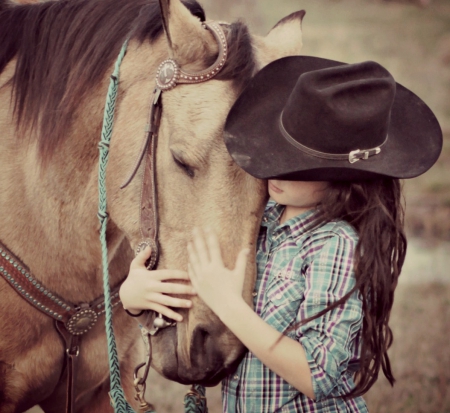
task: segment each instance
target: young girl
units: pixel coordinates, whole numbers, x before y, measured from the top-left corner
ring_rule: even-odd
[[[246,250],[239,253],[234,270],[226,268],[222,261],[219,241],[212,231],[197,230],[189,247],[189,275],[196,292],[249,350],[235,372],[223,381],[223,403],[225,412],[367,412],[362,395],[374,384],[381,369],[390,382],[394,382],[387,351],[392,342],[392,333],[388,325],[394,292],[406,252],[399,178],[407,178],[419,175],[431,167],[439,155],[442,144],[442,134],[434,115],[418,97],[394,81],[386,69],[373,62],[350,65],[317,58],[303,56],[285,58],[270,64],[258,73],[232,108],[225,129],[226,145],[233,159],[250,174],[267,180],[271,199],[264,214],[257,246],[258,271],[252,310],[242,299],[242,289],[246,263]],[[137,292],[126,286],[121,294],[124,307],[134,302]],[[166,304],[185,307],[191,305],[188,299]],[[147,253],[142,253],[135,261],[143,265]],[[195,293],[187,286],[180,286],[184,293]],[[176,319],[178,315],[163,308],[166,314]],[[129,278],[133,279],[133,265]]]

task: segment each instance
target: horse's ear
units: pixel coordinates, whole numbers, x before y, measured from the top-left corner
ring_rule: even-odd
[[[287,56],[299,55],[303,44],[302,39],[302,20],[306,13],[304,10],[300,10],[289,15],[278,22],[265,37],[261,38],[261,37],[255,39],[258,60],[261,66],[262,67],[274,60]]]
[[[216,41],[210,31],[205,29],[198,17],[193,15],[179,0],[159,0],[163,24],[164,29],[170,50],[170,55],[181,66],[187,65],[191,63],[210,60],[211,56],[217,55],[218,51],[218,46]]]

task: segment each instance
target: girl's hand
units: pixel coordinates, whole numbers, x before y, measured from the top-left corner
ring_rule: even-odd
[[[170,296],[166,294],[173,294],[194,295],[196,294],[191,285],[166,282],[169,280],[190,280],[186,272],[178,270],[154,270],[150,271],[146,269],[145,263],[151,254],[151,248],[148,247],[136,256],[131,263],[129,275],[120,288],[119,293],[124,309],[136,314],[145,309],[153,310],[162,314],[167,317],[178,321],[182,321],[182,316],[168,307],[189,308],[192,306],[192,301]]]
[[[192,242],[188,244],[189,263],[188,268],[189,276],[194,287],[201,299],[218,315],[223,308],[234,299],[242,299],[242,294],[245,276],[245,272],[249,250],[245,249],[239,253],[233,270],[226,268],[223,262],[219,243],[216,234],[210,230],[205,230],[204,233],[197,229],[194,229]]]

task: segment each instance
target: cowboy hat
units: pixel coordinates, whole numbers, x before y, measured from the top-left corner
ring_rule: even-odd
[[[350,64],[309,56],[291,56],[273,62],[258,72],[232,107],[226,121],[224,138],[228,151],[237,164],[254,177],[266,179],[307,180],[349,180],[370,179],[382,176],[397,178],[411,178],[424,173],[435,163],[442,149],[442,133],[438,121],[428,106],[416,95],[395,81],[385,68],[374,62]]]

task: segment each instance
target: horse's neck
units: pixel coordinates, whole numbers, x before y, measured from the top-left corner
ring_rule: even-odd
[[[100,136],[100,130],[93,131],[92,125],[100,125],[102,103],[95,98],[77,115],[83,119],[58,148],[45,168],[41,170],[41,159],[34,141],[29,144],[17,135],[8,105],[0,104],[0,123],[2,134],[0,141],[0,238],[31,270],[47,287],[71,301],[90,300],[101,294],[101,272],[100,245],[98,235],[99,222],[97,216],[97,143]],[[108,242],[111,255],[125,256],[129,247],[120,232],[111,224],[108,229]],[[128,269],[114,261],[110,267],[113,284]],[[0,91],[0,102],[9,102],[10,87],[3,87]]]

